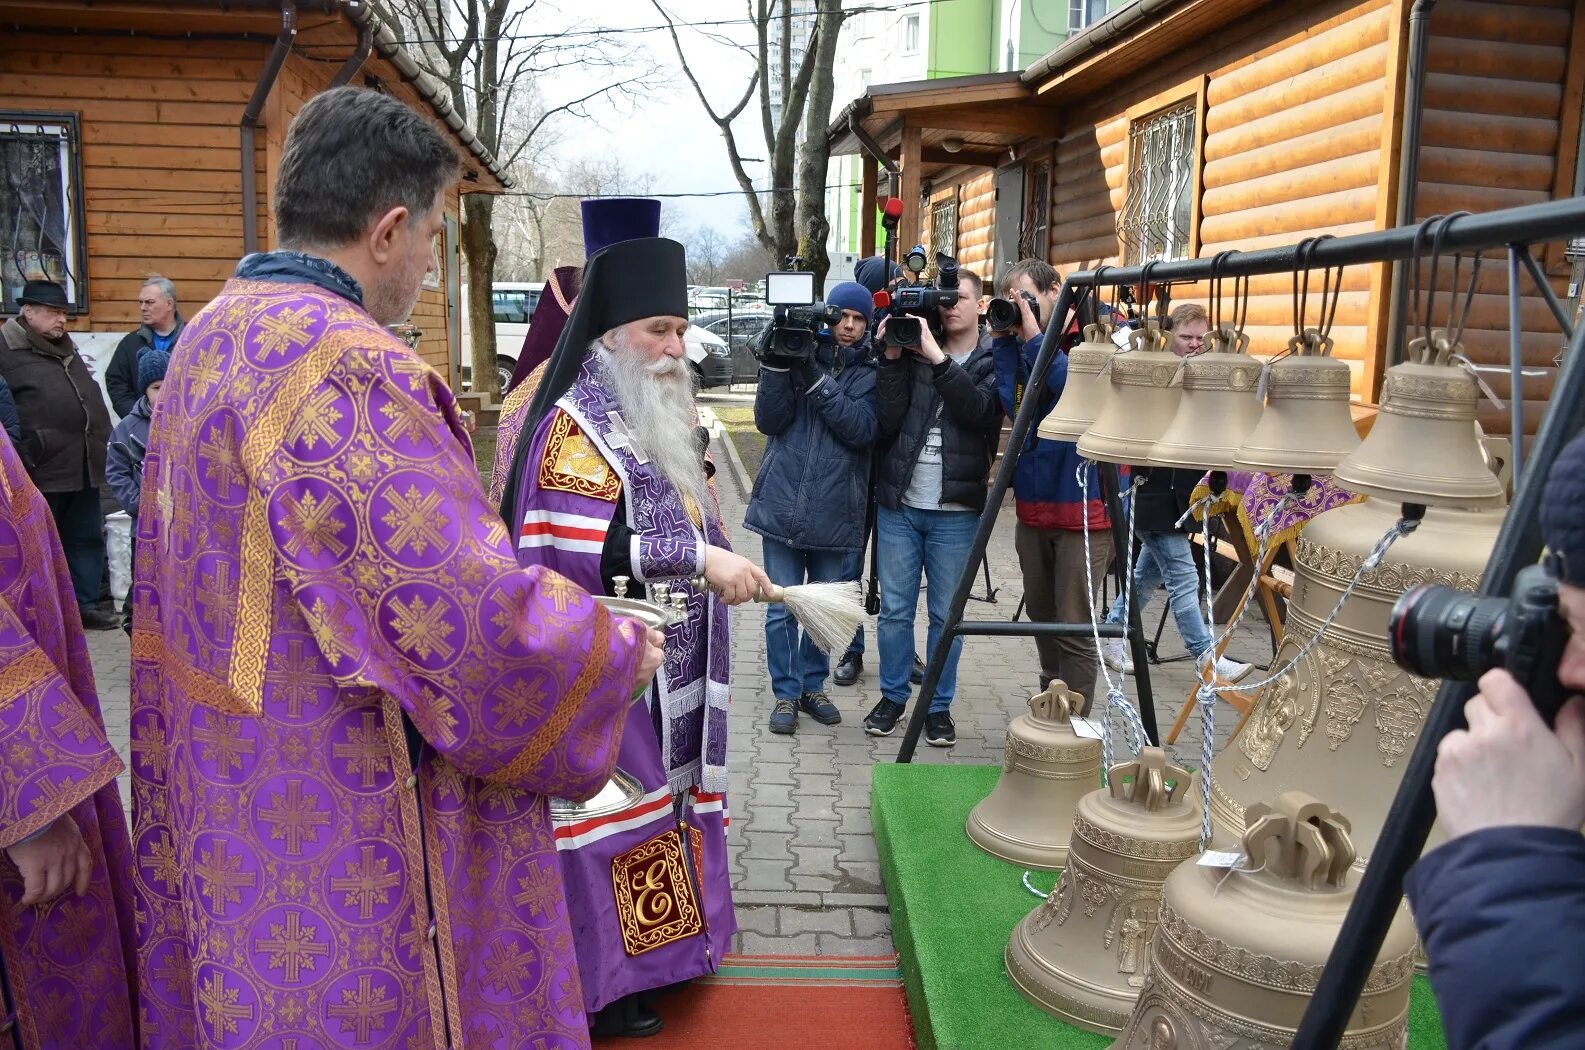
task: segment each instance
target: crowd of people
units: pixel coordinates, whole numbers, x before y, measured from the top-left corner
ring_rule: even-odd
[[[716,970],[736,928],[726,846],[732,610],[783,585],[858,578],[868,542],[878,551],[880,693],[863,731],[889,735],[913,698],[920,580],[928,584],[926,655],[940,643],[947,599],[967,565],[1005,415],[1018,410],[1061,280],[1042,260],[1021,260],[997,282],[1017,320],[990,332],[981,323],[982,278],[969,272],[913,340],[889,339],[874,295],[897,278],[877,259],[826,296],[835,318],[809,354],[765,350],[754,418],[770,439],[745,520],[763,540],[764,568],[731,550],[682,340],[688,324],[684,248],[660,235],[656,202],[589,202],[585,265],[541,299],[534,324],[552,344],[509,395],[488,495],[447,382],[390,330],[407,318],[429,273],[460,158],[439,131],[395,98],[342,87],[309,100],[288,129],[273,197],[277,249],[245,257],[219,296],[184,323],[163,278],[144,287],[143,326],[121,343],[109,368],[117,426],[69,338],[61,289],[30,283],[19,315],[0,328],[0,365],[15,411],[0,397],[0,666],[0,889],[0,992],[26,1050],[274,1046],[587,1046],[590,1035],[644,1037],[662,1030],[659,993]],[[1423,860],[1410,885],[1454,1045],[1560,1046],[1579,1032],[1578,940],[1585,812],[1585,707],[1576,697],[1549,728],[1511,677],[1494,671],[1443,748],[1435,787],[1451,842]],[[1081,484],[1076,448],[1031,436],[1014,479],[1020,562],[1031,616],[1083,622],[1098,598],[1087,589],[1114,556],[1097,478]],[[104,551],[88,540],[103,484],[136,521],[131,613],[131,831],[81,629],[100,611]],[[1180,519],[1187,479],[1155,472],[1135,490],[1141,591],[1163,580],[1186,646],[1220,676],[1244,673],[1210,649]],[[774,604],[766,619],[772,734],[843,717],[825,688],[830,661]],[[1557,463],[1544,522],[1568,626],[1585,625],[1585,438]],[[1061,678],[1091,704],[1099,665],[1093,648],[1040,643],[1039,683]],[[924,704],[927,743],[952,747],[956,651]],[[1179,355],[1198,353],[1208,328],[1203,309],[1182,306],[1168,320]],[[1544,963],[1493,981],[1487,960],[1545,944]],[[1568,689],[1585,689],[1585,650],[1574,634],[1559,674]],[[862,675],[862,634],[838,662],[838,680]],[[1057,355],[1047,398],[1061,395],[1067,357]]]

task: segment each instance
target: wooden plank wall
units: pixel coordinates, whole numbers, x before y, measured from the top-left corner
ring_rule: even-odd
[[[1116,222],[1125,202],[1130,111],[1155,100],[1170,105],[1174,88],[1188,98],[1199,78],[1206,78],[1206,115],[1201,135],[1199,256],[1285,244],[1319,233],[1342,235],[1372,229],[1377,214],[1392,0],[1335,0],[1317,5],[1281,4],[1235,25],[1152,71],[1073,103],[1057,146],[1053,185],[1049,260],[1062,271],[1120,261]],[[1335,354],[1355,367],[1356,394],[1369,390],[1365,362],[1375,356],[1368,341],[1370,266],[1347,271],[1333,331]],[[1292,334],[1292,277],[1280,275],[1252,281],[1248,326],[1254,354],[1275,354]],[[1178,301],[1203,301],[1208,289],[1199,286],[1174,289]],[[1311,292],[1310,323],[1315,324],[1318,273]]]
[[[149,271],[161,272],[177,284],[182,312],[189,316],[214,295],[234,267],[242,245],[238,119],[249,98],[267,49],[256,42],[205,41],[202,45],[135,37],[16,34],[0,50],[0,108],[78,112],[82,129],[90,308],[86,328],[95,331],[127,330],[138,324],[137,293]],[[266,185],[263,140],[260,135],[257,169],[261,185]]]
[[[1581,65],[1570,69],[1570,40],[1579,38],[1572,0],[1515,0],[1506,4],[1449,0],[1436,6],[1431,22],[1416,218],[1462,210],[1483,211],[1545,201],[1571,191],[1573,143],[1566,141],[1577,136]],[[1485,263],[1464,336],[1465,351],[1479,364],[1495,367],[1482,373],[1500,399],[1511,396],[1506,261],[1501,253],[1491,253]],[[1538,293],[1531,291],[1522,302],[1523,346],[1524,376],[1524,429],[1534,435],[1557,376],[1552,361],[1561,346],[1560,330]],[[1483,401],[1480,415],[1488,433],[1509,433],[1508,412]],[[1560,297],[1566,292],[1567,271],[1553,270],[1553,287]],[[1563,130],[1566,88],[1574,95],[1572,124]],[[1436,309],[1436,324],[1445,324],[1448,293],[1444,291]],[[1439,268],[1439,286],[1449,289],[1451,272],[1445,264]]]
[[[995,220],[995,196],[994,171],[988,169],[979,174],[970,176],[962,183],[959,200],[958,235],[958,256],[960,265],[977,273],[986,282],[988,295],[996,275],[990,272],[993,261],[992,255]]]

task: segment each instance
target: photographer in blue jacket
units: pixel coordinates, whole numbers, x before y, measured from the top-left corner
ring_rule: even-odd
[[[755,425],[769,440],[748,507],[744,525],[763,539],[763,568],[778,586],[855,579],[864,547],[869,488],[870,448],[876,437],[876,373],[866,338],[873,311],[872,293],[854,282],[835,285],[826,296],[827,306],[840,311],[840,317],[814,341],[814,353],[797,357],[777,353],[774,325],[767,331],[755,404]],[[766,615],[767,658],[775,700],[769,722],[772,733],[795,734],[800,710],[826,726],[841,722],[841,714],[825,693],[830,658],[816,647],[781,604],[769,604]]]

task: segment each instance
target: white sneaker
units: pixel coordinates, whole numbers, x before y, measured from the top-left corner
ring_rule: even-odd
[[[1106,639],[1103,644],[1103,659],[1108,669],[1121,674],[1134,674],[1134,667],[1132,661],[1121,639]]]
[[[1237,682],[1247,676],[1252,669],[1252,664],[1233,660],[1224,656],[1217,659],[1215,665],[1215,673],[1217,678],[1231,682]]]

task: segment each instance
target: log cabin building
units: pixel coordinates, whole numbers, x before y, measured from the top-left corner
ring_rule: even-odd
[[[334,84],[351,83],[394,95],[436,120],[465,158],[461,192],[500,192],[507,182],[499,165],[453,108],[443,87],[404,51],[394,24],[377,3],[361,0],[0,0],[0,264],[1,313],[15,312],[14,298],[27,278],[44,275],[65,285],[73,304],[70,328],[82,343],[82,333],[125,333],[138,325],[137,291],[150,271],[167,276],[178,286],[182,314],[189,316],[216,294],[243,254],[273,245],[269,198],[288,123],[309,98]],[[410,320],[421,331],[418,352],[458,387],[460,357],[459,192],[449,198],[439,278],[427,286]]]
[[[1061,271],[1277,246],[1320,234],[1348,235],[1460,210],[1485,211],[1580,194],[1581,93],[1585,82],[1585,3],[1578,0],[1419,0],[1139,0],[1116,10],[1021,71],[871,87],[839,113],[828,132],[834,154],[862,154],[865,187],[894,169],[906,208],[898,236],[905,247],[919,241],[958,255],[964,265],[991,277],[1022,256],[1044,257]],[[1348,268],[1333,330],[1337,355],[1355,368],[1355,397],[1373,403],[1393,354],[1392,265]],[[1487,260],[1463,343],[1499,398],[1510,393],[1505,262]],[[1562,336],[1543,299],[1532,291],[1523,301],[1525,432],[1533,435],[1554,380]],[[1248,317],[1253,353],[1274,354],[1292,333],[1292,281],[1286,274],[1253,279]],[[1565,245],[1548,245],[1536,251],[1559,296],[1571,294]],[[1429,9],[1424,70],[1411,70],[1411,14]],[[1406,97],[1417,80],[1423,93],[1418,142],[1405,146]],[[1509,432],[1507,411],[1483,401],[1480,417],[1489,434]],[[1175,289],[1177,298],[1204,300],[1205,287]],[[872,225],[862,250],[873,252]]]

